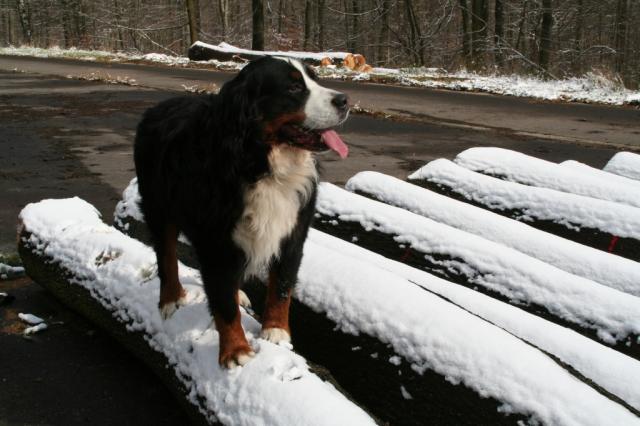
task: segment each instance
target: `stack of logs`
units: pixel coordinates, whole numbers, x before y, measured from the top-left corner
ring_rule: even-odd
[[[349,53],[342,61],[342,66],[351,70],[359,72],[369,72],[373,69],[370,65],[366,63],[366,60],[363,55],[359,54],[353,54]],[[326,66],[334,64],[332,59],[328,57],[324,57],[320,62],[320,66]]]

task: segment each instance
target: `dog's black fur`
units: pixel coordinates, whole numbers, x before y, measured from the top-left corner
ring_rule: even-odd
[[[294,78],[295,69],[285,61],[272,58],[265,58],[250,63],[232,80],[223,86],[218,95],[177,97],[163,102],[147,111],[137,129],[134,154],[142,211],[154,240],[161,286],[166,284],[167,252],[175,249],[166,246],[169,228],[182,232],[190,241],[200,262],[203,282],[211,312],[231,323],[237,314],[236,292],[242,280],[247,259],[243,250],[233,242],[232,233],[244,209],[244,195],[249,187],[271,173],[269,154],[276,144],[293,142],[277,135],[278,130],[270,127],[272,123],[286,120],[302,111],[309,93],[304,88],[300,89],[300,78]],[[302,256],[302,247],[313,217],[316,193],[316,183],[314,178],[312,194],[300,208],[294,229],[281,243],[280,256],[273,260],[268,270],[278,277],[278,293],[286,297],[295,283]]]

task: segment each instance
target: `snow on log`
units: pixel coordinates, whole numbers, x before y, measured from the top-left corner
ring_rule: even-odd
[[[579,195],[566,193],[546,188],[541,188],[505,181],[471,171],[445,159],[439,159],[429,163],[408,177],[412,182],[445,195],[464,201],[529,224],[534,227],[592,247],[620,255],[636,261],[640,260],[640,208]]]
[[[640,363],[632,358],[609,348],[567,328],[556,324],[463,286],[455,285],[428,273],[382,256],[360,247],[312,229],[308,238],[315,244],[320,244],[344,255],[364,261],[376,267],[400,276],[417,285],[451,302],[482,319],[503,329],[534,346],[544,351],[582,376],[583,380],[592,383],[604,393],[628,406],[638,414],[640,407]]]
[[[558,164],[564,168],[578,171],[606,181],[616,183],[625,187],[635,188],[636,191],[640,191],[640,181],[595,168],[583,163],[573,160],[567,160]]]
[[[346,424],[371,425],[375,422],[363,411],[312,372],[303,358],[287,349],[255,337],[259,335],[260,324],[244,313],[242,322],[252,345],[259,354],[248,365],[231,370],[221,369],[218,365],[218,336],[211,322],[198,272],[184,266],[180,270],[181,281],[189,293],[190,303],[176,312],[172,318],[163,322],[157,308],[159,284],[155,271],[155,255],[150,248],[103,223],[94,207],[78,198],[61,200],[46,200],[26,206],[20,214],[22,226],[19,244],[19,250],[29,275],[63,301],[104,327],[161,375],[171,390],[193,405],[189,410],[197,423],[215,422],[242,425],[325,425]]]
[[[640,155],[629,152],[619,152],[612,157],[603,169],[608,172],[636,180],[640,180]]]
[[[396,207],[384,204],[341,189],[331,184],[322,183],[319,190],[317,209],[320,216],[315,223],[316,228],[362,245],[388,257],[402,260],[410,265],[425,269],[444,278],[478,289],[499,298],[545,316],[552,321],[569,326],[583,333],[591,335],[625,353],[640,359],[640,346],[637,341],[640,331],[640,298],[569,273],[515,250]]]
[[[522,413],[545,424],[596,424],[603,421],[608,425],[619,421],[602,410],[612,410],[626,420],[638,424],[637,409],[640,404],[640,367],[638,362],[581,335],[476,292],[429,275],[318,231],[311,230],[305,246],[303,262],[292,311],[293,338],[296,349],[310,352],[308,357],[324,357],[323,361],[337,360],[330,370],[346,389],[352,386],[354,381],[368,379],[367,386],[362,395],[376,398],[373,402],[386,414],[380,418],[393,424],[514,424],[518,417],[505,417],[495,410],[498,400],[501,413]],[[136,206],[137,192],[134,180],[127,190],[116,212],[116,222],[132,230],[140,214]],[[382,381],[389,370],[395,375],[396,383]],[[403,403],[398,403],[393,399],[401,395]],[[574,376],[562,367],[567,364]],[[476,392],[488,399],[479,399]]]
[[[353,177],[345,184],[348,190],[412,212],[450,226],[507,246],[569,272],[636,296],[640,296],[640,263],[577,243],[534,228],[523,223],[445,196],[390,176],[374,172],[360,172]],[[600,173],[608,173],[593,169]]]
[[[604,180],[582,172],[562,167],[555,163],[540,159],[507,149],[490,147],[477,147],[468,149],[458,154],[455,159],[455,163],[470,170],[509,181],[538,187],[554,189],[559,191],[621,203],[640,208],[640,191],[632,185],[623,185],[618,182]]]
[[[188,49],[188,56],[190,60],[197,61],[204,61],[214,59],[220,61],[227,61],[240,59],[251,60],[266,56],[274,56],[294,58],[313,65],[321,65],[323,59],[327,58],[335,63],[342,61],[350,53],[344,52],[317,52],[281,51],[258,51],[239,48],[224,42],[222,42],[217,45],[213,45],[197,41]]]
[[[353,309],[358,301],[348,302],[349,295],[344,292],[352,283],[352,277],[358,274],[358,268],[349,266],[349,257],[332,266],[342,272],[342,281],[334,284],[320,280],[316,283],[317,289],[306,289],[307,281],[299,281],[291,308],[291,325],[295,348],[297,352],[329,369],[332,375],[350,395],[377,417],[392,424],[406,424],[421,423],[426,419],[435,424],[477,424],[477,423],[514,425],[514,416],[507,417],[498,410],[502,403],[493,398],[483,398],[470,388],[452,385],[443,375],[422,367],[424,360],[413,363],[391,345],[392,339],[388,337],[378,338],[366,332],[366,327],[357,327],[337,321],[344,310]],[[135,178],[123,193],[123,199],[118,203],[115,213],[115,225],[130,235],[144,242],[149,242],[149,234],[138,206],[139,195]],[[256,311],[261,312],[266,294],[264,284],[253,280],[244,284],[243,289],[249,296]],[[181,238],[178,247],[179,256],[182,261],[191,265],[198,265],[187,240]],[[335,297],[328,306],[318,307],[317,293]],[[319,263],[326,263],[322,254],[311,258],[306,254],[302,266],[304,272],[308,262],[314,259]],[[313,236],[319,236],[319,232],[312,230],[304,253],[314,250]],[[325,235],[321,240],[322,246],[326,246],[327,239],[333,240],[335,244],[344,244],[339,240]],[[378,388],[382,393],[372,392]],[[373,374],[362,374],[370,370]]]

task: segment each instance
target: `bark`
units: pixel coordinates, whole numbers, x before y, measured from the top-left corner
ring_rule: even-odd
[[[186,0],[186,4],[187,10],[188,20],[190,39],[190,44],[192,44],[199,40],[199,16],[198,4],[197,0]]]
[[[551,47],[551,43],[553,20],[551,0],[542,0],[542,18],[540,38],[539,65],[543,70],[548,71]]]
[[[226,39],[228,33],[229,27],[229,0],[218,0],[218,12],[220,16],[220,20],[223,38]]]
[[[385,65],[389,63],[390,59],[390,38],[389,40],[390,32],[389,20],[390,14],[390,0],[382,0],[379,2],[380,12],[380,27],[378,43],[377,62]]]
[[[501,69],[504,65],[502,49],[504,37],[504,21],[503,0],[495,0],[494,19],[494,38],[495,60],[496,66]]]
[[[415,13],[415,9],[413,4],[413,0],[404,0],[406,14],[409,25],[410,35],[409,43],[411,54],[413,55],[415,63],[421,66],[425,64],[425,58],[422,37],[419,24]]]
[[[621,73],[623,69],[625,60],[627,20],[627,14],[628,4],[627,0],[617,0],[614,34],[614,44],[616,52],[615,55],[614,68],[616,73]]]
[[[317,40],[317,48],[322,52],[325,48],[325,0],[316,0],[317,2],[316,18]]]
[[[18,17],[20,22],[23,35],[25,41],[28,45],[32,45],[32,31],[31,12],[28,3],[24,0],[16,0],[16,8],[18,13]]]
[[[476,69],[481,69],[485,66],[484,56],[486,45],[488,14],[488,0],[472,0],[471,26],[472,32],[472,47],[471,47],[473,62],[472,66]]]
[[[252,50],[264,50],[264,0],[252,0]]]
[[[312,4],[311,0],[305,0],[304,28],[304,32],[303,49],[308,50],[310,45],[310,41],[312,32]]]
[[[461,34],[462,46],[463,58],[466,66],[469,68],[473,60],[471,56],[471,34],[469,30],[469,21],[470,21],[468,5],[466,0],[459,0],[459,7],[461,14]]]

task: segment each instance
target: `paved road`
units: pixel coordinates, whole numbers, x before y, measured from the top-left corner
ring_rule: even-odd
[[[0,58],[0,252],[15,251],[15,226],[17,214],[26,203],[45,198],[79,196],[94,204],[108,223],[121,191],[133,176],[131,143],[140,114],[150,106],[181,91],[181,85],[221,83],[232,75],[208,71],[146,67],[131,65],[99,65],[76,61]],[[351,148],[350,158],[343,162],[330,155],[323,159],[324,179],[340,184],[360,170],[375,170],[402,177],[433,158],[452,157],[470,146],[503,146],[555,161],[574,158],[600,168],[618,148],[606,145],[608,137],[622,139],[638,131],[638,111],[632,109],[552,104],[482,95],[332,82],[333,86],[348,93],[365,106],[388,110],[407,109],[415,119],[409,122],[381,120],[355,114],[340,131]],[[18,297],[12,305],[0,308],[0,424],[41,423],[73,425],[89,421],[99,424],[131,423],[141,413],[146,413],[145,421],[160,424],[183,424],[183,415],[177,406],[162,390],[162,386],[137,362],[118,349],[117,345],[64,307],[28,279],[0,283],[0,291],[8,291]],[[571,116],[585,119],[571,122],[582,134],[594,125],[606,133],[593,133],[597,143],[573,143],[563,130],[553,137],[526,136],[512,115],[530,115],[530,121],[547,120],[561,122]],[[19,311],[33,312],[64,323],[29,341],[19,336],[23,326],[15,320]],[[134,77],[144,88],[62,78],[68,74],[80,75],[106,70],[112,75]],[[467,124],[488,111],[496,117],[508,117],[499,129]],[[30,72],[1,71],[27,68]]]
[[[378,111],[442,125],[459,126],[472,126],[479,129],[492,130],[510,134],[594,144],[600,143],[634,147],[640,150],[640,109],[633,107],[613,107],[596,105],[557,103],[485,94],[335,81],[326,84],[350,94],[352,103]],[[194,69],[160,67],[125,64],[92,63],[74,60],[0,56],[0,69],[9,70],[15,69],[61,76],[80,76],[87,77],[93,74],[133,78],[139,83],[149,87],[172,90],[183,90],[183,85],[205,87],[214,84],[219,86],[232,77],[231,73]]]

